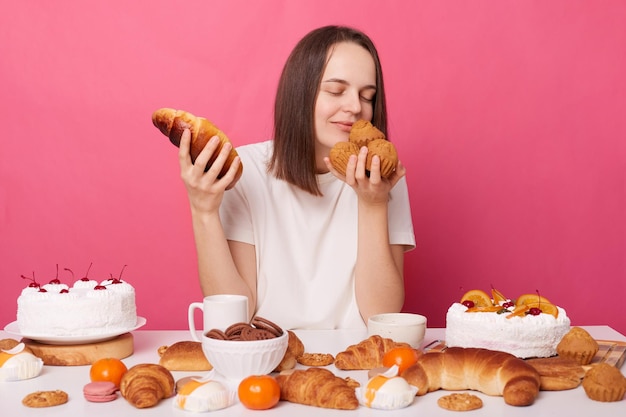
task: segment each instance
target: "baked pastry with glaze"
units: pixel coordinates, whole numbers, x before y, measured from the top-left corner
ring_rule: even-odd
[[[130,404],[137,408],[148,408],[156,405],[163,399],[169,398],[173,396],[175,391],[175,382],[173,377],[169,370],[162,366],[157,364],[150,364],[149,363],[136,365],[130,368],[123,376],[120,383],[120,393]]]
[[[585,374],[585,370],[576,360],[556,356],[547,358],[532,358],[525,361],[538,371],[541,380],[540,389],[544,391],[556,391],[572,389],[579,386]]]
[[[339,352],[335,358],[335,365],[338,369],[345,370],[368,370],[383,366],[383,357],[385,353],[393,348],[402,346],[405,347],[410,347],[410,344],[396,342],[391,339],[382,337],[378,335],[373,335],[355,345],[348,346],[345,351]]]
[[[593,400],[604,402],[613,402],[622,400],[626,392],[626,379],[619,369],[606,363],[600,363],[591,367],[587,372],[583,380],[582,385],[588,397]]]
[[[384,139],[376,139],[369,142],[367,146],[368,147],[368,151],[366,163],[366,170],[371,170],[372,159],[374,155],[378,155],[380,160],[380,169],[381,177],[388,178],[396,168],[398,161],[398,155],[395,146],[390,142]]]
[[[206,358],[202,349],[201,342],[189,341],[179,341],[170,346],[162,346],[158,348],[158,353],[160,357],[159,364],[167,369],[171,371],[208,371],[214,368]]]
[[[223,145],[230,141],[226,135],[210,121],[202,117],[198,117],[186,111],[167,108],[162,108],[155,111],[152,115],[152,122],[162,133],[170,139],[171,143],[178,147],[184,130],[190,128],[191,138],[190,154],[192,162],[194,162],[211,137],[218,136],[221,142],[211,157],[205,169],[206,172],[216,159]],[[230,167],[233,161],[238,154],[233,147],[222,169],[218,175],[218,179],[224,176]],[[243,166],[240,162],[234,183],[242,176]]]
[[[556,348],[557,352],[560,357],[573,359],[582,365],[586,365],[590,363],[599,349],[599,346],[596,340],[585,330],[579,327],[572,327],[568,333],[563,336]]]
[[[526,406],[532,404],[539,393],[540,383],[540,375],[531,365],[509,353],[478,348],[468,348],[450,347],[443,351],[437,352],[428,352],[422,355],[417,363],[406,369],[401,375],[412,385],[418,388],[417,396],[441,389],[454,391],[463,390],[476,390],[488,395],[497,396],[503,396],[505,403],[515,406]]]
[[[381,139],[386,140],[385,134],[377,128],[370,122],[362,119],[360,119],[353,124],[349,135],[349,141],[355,144],[359,150],[362,146],[367,146],[370,141],[377,139]]]
[[[357,145],[351,142],[337,142],[331,149],[329,155],[330,160],[332,165],[338,172],[344,176],[346,175],[346,169],[349,159],[351,155],[358,155],[359,149]]]
[[[276,379],[280,387],[280,399],[296,403],[325,408],[348,410],[352,410],[358,408],[359,404],[354,388],[348,385],[347,381],[335,375],[326,368],[309,368],[305,370],[295,370],[288,374],[279,374]]]

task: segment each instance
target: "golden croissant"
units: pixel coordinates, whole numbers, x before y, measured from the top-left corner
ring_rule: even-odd
[[[184,130],[190,128],[191,138],[190,154],[192,162],[194,162],[211,137],[218,136],[220,140],[220,145],[213,153],[205,169],[206,172],[214,162],[224,144],[230,141],[226,135],[210,121],[205,118],[196,116],[183,110],[179,110],[168,108],[162,108],[155,111],[152,115],[152,122],[164,135],[168,137],[173,144],[178,147]],[[233,161],[238,154],[233,147],[223,167],[218,175],[218,179],[224,176],[230,167]],[[239,179],[244,168],[240,162],[237,172],[235,181]]]
[[[382,360],[385,353],[391,349],[397,347],[411,347],[406,343],[395,342],[392,339],[384,338],[378,335],[373,335],[355,345],[351,345],[344,351],[337,354],[335,360],[335,365],[338,369],[347,370],[369,370],[374,368],[383,366]]]
[[[417,363],[406,369],[401,375],[412,385],[418,388],[417,396],[441,389],[448,390],[476,390],[488,395],[497,396],[503,396],[506,403],[515,406],[526,406],[532,404],[539,393],[540,385],[540,376],[537,370],[523,360],[508,353],[478,348],[469,348],[451,347],[441,352],[428,352],[422,355]]]
[[[120,393],[128,402],[137,408],[146,408],[154,406],[160,401],[174,395],[175,389],[175,382],[171,373],[163,366],[155,364],[139,364],[130,368],[123,376],[120,383]]]
[[[308,368],[305,370],[298,369],[289,374],[279,374],[276,378],[280,386],[280,398],[290,402],[319,407],[348,410],[352,410],[357,408],[359,404],[354,388],[348,385],[348,381],[337,376],[325,368]]]

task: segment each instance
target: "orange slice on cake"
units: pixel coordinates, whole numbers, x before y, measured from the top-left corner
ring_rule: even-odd
[[[527,305],[530,311],[531,308],[538,308],[542,313],[549,314],[555,317],[556,319],[558,316],[558,311],[557,307],[553,304],[545,302],[540,302],[542,303],[536,302],[538,303],[533,303],[527,304]]]
[[[524,294],[520,296],[519,296],[516,301],[516,305],[525,305],[537,303],[541,303],[552,304],[548,299],[544,297],[537,294]]]
[[[492,288],[491,292],[493,300],[493,304],[498,305],[508,300],[501,292],[494,288]]]
[[[467,292],[461,297],[461,304],[465,301],[472,301],[474,307],[488,307],[493,306],[493,302],[487,293],[481,290],[475,289]]]

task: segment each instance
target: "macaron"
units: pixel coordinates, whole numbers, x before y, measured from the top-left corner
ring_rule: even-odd
[[[117,388],[113,382],[103,381],[96,382],[91,382],[86,384],[83,388],[83,392],[85,399],[91,402],[106,402],[115,400],[118,397],[117,392]]]

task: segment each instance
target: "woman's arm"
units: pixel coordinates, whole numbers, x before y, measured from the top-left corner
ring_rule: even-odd
[[[210,169],[205,173],[204,168],[220,143],[215,137],[211,139],[193,164],[189,155],[190,139],[190,131],[186,130],[181,138],[179,156],[181,171],[181,177],[186,187],[190,205],[193,231],[196,245],[200,286],[204,295],[219,294],[239,294],[248,296],[249,314],[253,314],[256,303],[256,294],[253,283],[256,279],[254,247],[243,243],[230,243],[226,240],[219,214],[219,210],[225,190],[233,186],[236,172],[240,163],[239,157],[235,159],[226,175],[218,180],[217,176],[228,156],[232,145],[225,144]]]
[[[405,298],[403,272],[405,247],[401,245],[391,245],[389,241],[388,212],[390,191],[406,173],[405,167],[399,162],[395,171],[387,180],[380,176],[380,160],[377,155],[372,158],[369,177],[366,173],[365,166],[367,155],[367,147],[362,147],[358,156],[351,156],[346,167],[345,182],[353,188],[358,196],[358,243],[355,276],[355,292],[360,313],[365,323],[371,315],[386,312],[397,312],[401,310]],[[326,157],[326,165],[336,175],[342,178],[334,169]]]

